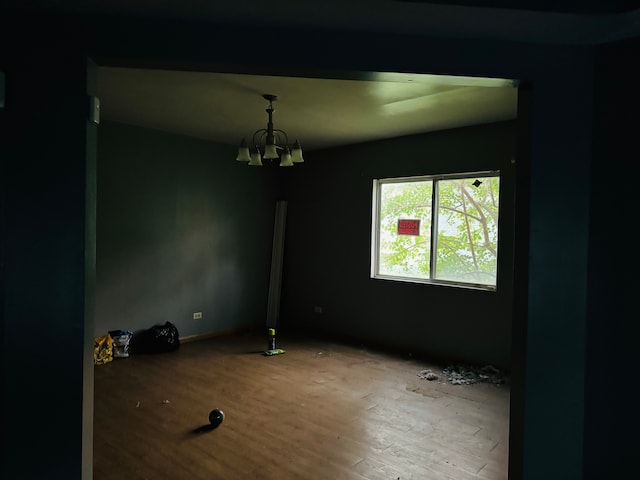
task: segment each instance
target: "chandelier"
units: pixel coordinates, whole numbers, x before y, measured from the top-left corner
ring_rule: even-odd
[[[263,166],[263,159],[267,165],[278,165],[282,167],[290,167],[297,163],[303,163],[302,149],[297,139],[294,144],[290,144],[286,133],[282,130],[273,128],[273,102],[277,100],[278,96],[270,94],[263,94],[263,98],[269,102],[269,107],[265,110],[268,115],[267,129],[260,129],[254,132],[251,145],[248,145],[243,138],[238,149],[237,161],[246,162],[251,166]]]

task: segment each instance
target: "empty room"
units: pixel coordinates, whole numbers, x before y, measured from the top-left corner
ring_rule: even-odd
[[[433,478],[584,479],[625,478],[635,465],[634,396],[619,393],[637,359],[633,317],[635,273],[629,248],[620,248],[620,232],[632,223],[637,163],[629,159],[635,146],[638,100],[635,78],[640,32],[636,2],[604,0],[546,2],[357,0],[246,2],[193,2],[5,0],[0,8],[0,330],[3,341],[2,476],[13,479],[108,478],[121,473],[135,478],[270,477],[283,472],[294,478]],[[155,354],[136,353],[96,365],[95,339],[113,330],[118,354],[132,331],[131,352],[160,328],[173,351]],[[467,118],[502,103],[494,97],[481,109],[473,87],[518,97],[507,116]],[[340,89],[307,89],[305,82],[342,82]],[[219,74],[214,93],[197,74]],[[115,72],[137,75],[166,72],[156,78],[116,78]],[[238,81],[240,76],[257,76],[266,83]]]
[[[514,187],[517,82],[501,79],[386,73],[362,74],[357,78],[320,78],[99,67],[98,75],[101,121],[98,132],[97,265],[95,337],[119,330],[132,331],[130,356],[95,366],[94,478],[357,478],[457,478],[506,479],[508,467]],[[138,347],[142,331],[170,321],[180,334],[180,348],[153,355]],[[212,409],[224,411],[224,420],[215,431],[204,428]],[[268,327],[275,328],[277,349],[267,347]],[[277,157],[269,159],[268,143],[277,143]],[[295,162],[285,156],[297,148],[302,150]],[[245,143],[251,145],[246,162],[242,156]]]

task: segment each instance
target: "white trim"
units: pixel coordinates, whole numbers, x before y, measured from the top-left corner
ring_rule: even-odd
[[[232,329],[214,332],[184,336],[179,336],[179,341],[181,344],[221,337],[226,336],[234,335],[245,332],[250,330],[247,328],[240,328],[238,329]]]
[[[497,287],[492,285],[479,284],[458,282],[438,279],[423,279],[416,277],[402,277],[384,274],[378,274],[378,275],[370,277],[375,280],[382,280],[400,282],[433,285],[467,289],[488,291],[493,292],[497,291]]]
[[[379,239],[380,231],[379,227],[380,221],[379,217],[380,209],[380,180],[374,179],[373,182],[372,205],[371,242],[371,269],[370,274],[371,278],[378,278],[378,259]]]
[[[411,283],[446,286],[487,291],[497,291],[497,278],[496,285],[481,284],[438,279],[434,278],[437,256],[437,236],[433,233],[438,231],[437,216],[438,206],[437,198],[438,182],[442,180],[449,180],[473,178],[496,177],[501,178],[499,169],[486,171],[458,173],[389,178],[373,180],[372,197],[371,238],[371,249],[370,278]],[[387,184],[411,183],[412,182],[432,182],[430,241],[430,251],[429,278],[405,277],[379,273],[380,222],[381,200],[381,186]]]

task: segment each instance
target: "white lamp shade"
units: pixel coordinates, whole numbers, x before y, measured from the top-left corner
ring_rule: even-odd
[[[265,147],[264,159],[277,159],[279,156],[277,152],[276,145],[274,144],[266,144]]]
[[[288,147],[283,154],[281,159],[280,166],[283,167],[289,167],[294,166],[293,162],[292,161],[292,154],[290,153]]]
[[[238,149],[238,154],[236,160],[237,161],[245,162],[249,162],[251,160],[249,152],[249,148],[241,145]]]
[[[291,153],[293,163],[300,163],[304,162],[302,151],[300,144],[296,141],[296,142],[293,149]]]
[[[249,166],[262,166],[261,155],[258,149],[256,149],[250,156]]]

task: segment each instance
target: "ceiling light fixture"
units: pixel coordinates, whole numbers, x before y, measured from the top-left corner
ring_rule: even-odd
[[[289,144],[287,134],[282,130],[273,128],[273,102],[277,100],[278,96],[270,94],[263,94],[263,98],[269,102],[269,107],[265,110],[268,115],[267,129],[258,129],[253,135],[251,148],[243,138],[238,149],[237,161],[246,162],[252,166],[263,166],[263,159],[267,165],[278,165],[282,167],[290,167],[297,163],[303,163],[302,149],[297,139],[294,144]],[[277,153],[279,149],[283,152],[281,154]]]

